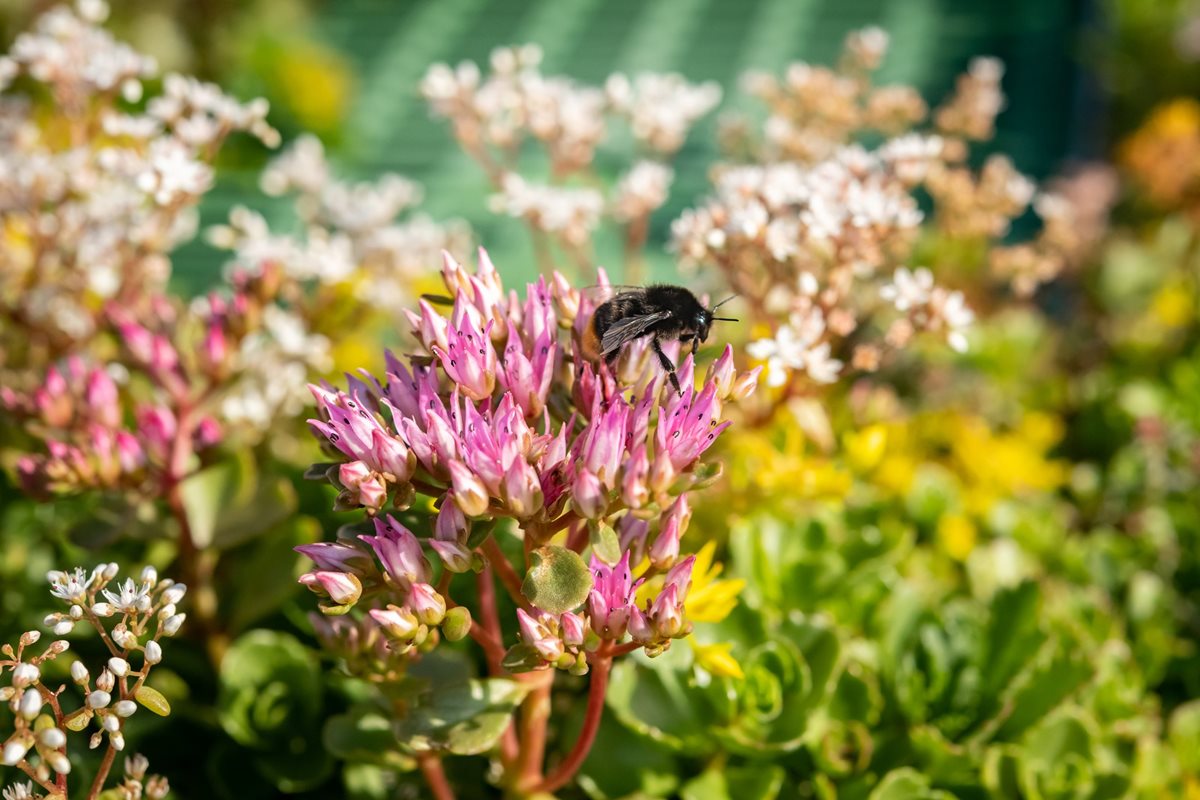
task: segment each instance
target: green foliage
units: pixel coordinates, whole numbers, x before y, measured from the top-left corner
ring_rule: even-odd
[[[558,614],[575,609],[585,601],[593,585],[592,575],[578,553],[558,545],[548,545],[532,551],[530,565],[521,591],[532,604],[549,613]]]

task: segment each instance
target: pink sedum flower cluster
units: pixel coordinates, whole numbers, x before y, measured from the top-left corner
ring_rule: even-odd
[[[424,642],[455,605],[432,582],[423,547],[435,553],[445,575],[488,567],[501,571],[513,567],[497,563],[494,534],[475,535],[496,520],[512,520],[528,554],[553,543],[581,555],[604,529],[616,549],[592,547],[589,573],[595,586],[572,609],[540,608],[529,598],[518,596],[520,637],[545,665],[586,672],[588,652],[605,640],[658,651],[691,630],[682,613],[693,559],[680,559],[680,540],[691,514],[685,493],[714,476],[700,460],[730,423],[722,418],[724,402],[746,397],[757,383],[757,371],[738,375],[728,346],[697,387],[691,356],[678,366],[682,392],[672,392],[644,342],[632,342],[612,374],[584,359],[580,344],[596,302],[558,275],[529,285],[523,297],[506,289],[485,251],[473,275],[447,255],[442,275],[453,302],[445,312],[428,298],[407,315],[422,353],[402,358],[389,353],[383,381],[365,372],[350,377],[347,391],[312,386],[320,416],[308,422],[338,460],[315,471],[339,488],[338,507],[363,508],[373,520],[376,535],[360,537],[376,556],[351,538],[300,548],[318,567],[300,580],[323,597],[326,613],[342,614],[379,584],[390,589],[365,617],[402,648]],[[437,511],[428,537],[417,537],[387,512],[417,507],[418,494],[432,499]],[[633,598],[635,568],[640,578],[666,571],[665,586],[656,599],[639,609]]]

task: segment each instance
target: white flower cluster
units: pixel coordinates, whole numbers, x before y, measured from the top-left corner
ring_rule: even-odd
[[[910,330],[933,331],[943,331],[950,347],[958,352],[965,352],[968,348],[966,332],[974,320],[974,314],[967,306],[962,291],[950,291],[935,285],[932,272],[923,266],[912,271],[905,267],[898,267],[891,281],[880,288],[880,297],[907,316],[906,323],[910,328],[900,326],[894,327],[891,336],[908,336]]]
[[[544,76],[538,69],[542,59],[542,50],[534,44],[515,48],[500,48],[491,53],[491,72],[484,78],[474,64],[466,61],[454,69],[444,63],[430,66],[421,84],[421,90],[435,114],[452,119],[456,136],[470,147],[490,146],[504,150],[514,150],[528,134],[546,145],[556,174],[566,174],[588,164],[605,132],[604,116],[607,100],[602,90],[577,84],[568,78]]]
[[[858,270],[880,266],[896,240],[910,238],[924,218],[907,184],[892,167],[895,160],[886,148],[873,154],[856,145],[841,149],[831,158],[810,167],[789,163],[739,167],[724,170],[716,180],[715,197],[698,209],[687,213],[673,224],[675,246],[686,263],[741,259],[763,250],[776,262],[793,266],[792,274],[806,271],[821,274],[834,265],[854,262]]]
[[[148,101],[145,113],[134,117],[118,110],[118,92],[128,101],[141,98],[144,79],[156,76],[154,62],[119,43],[95,24],[108,13],[102,1],[81,2],[77,11],[61,6],[42,15],[31,32],[18,36],[9,55],[0,59],[0,89],[12,88],[8,80],[20,74],[46,86],[53,105],[46,109],[10,92],[0,95],[0,289],[9,312],[52,340],[79,341],[95,329],[97,301],[164,285],[171,269],[167,253],[196,233],[195,206],[212,185],[211,160],[227,134],[242,129],[271,144],[278,136],[265,122],[266,101],[241,105],[212,86],[179,76],[166,76],[162,94]]]
[[[261,178],[262,189],[270,195],[294,195],[296,213],[304,224],[304,235],[273,234],[263,216],[242,206],[232,210],[228,224],[210,228],[207,236],[214,245],[234,252],[234,265],[253,272],[266,263],[278,264],[288,276],[296,280],[332,284],[353,280],[358,298],[397,313],[411,303],[411,282],[440,264],[442,250],[462,254],[470,245],[470,232],[465,223],[455,219],[442,224],[420,214],[398,221],[397,217],[419,203],[423,194],[420,185],[399,175],[385,174],[374,182],[351,183],[335,179],[319,138],[305,134],[269,164]]]
[[[186,593],[186,587],[169,579],[160,580],[154,567],[145,568],[138,579],[114,583],[120,566],[112,563],[99,565],[89,573],[82,568],[66,571],[52,570],[47,576],[52,596],[68,604],[68,611],[49,614],[44,622],[58,637],[68,634],[78,623],[88,624],[100,634],[110,654],[96,677],[81,660],[72,662],[68,672],[84,698],[80,707],[70,711],[61,687],[48,686],[43,666],[69,650],[69,642],[59,638],[35,656],[29,651],[42,639],[39,631],[24,632],[16,648],[6,644],[0,650],[0,674],[8,673],[9,685],[0,687],[0,700],[12,711],[13,729],[0,746],[0,764],[18,767],[34,780],[11,785],[3,790],[5,800],[39,797],[33,785],[51,792],[72,770],[67,748],[68,736],[96,724],[88,745],[94,750],[107,740],[110,755],[125,749],[125,724],[141,705],[149,705],[162,714],[167,710],[161,695],[144,684],[152,669],[163,660],[161,640],[178,634],[187,615],[176,610]],[[127,758],[122,796],[158,800],[166,795],[170,787],[162,776],[145,777],[148,765],[143,756]],[[107,776],[107,766],[94,784],[102,788]]]
[[[594,189],[561,187],[528,183],[517,173],[507,173],[503,179],[501,192],[490,197],[490,205],[493,211],[528,220],[536,228],[558,236],[569,246],[580,247],[589,241],[591,233],[598,225],[605,206],[603,195]]]
[[[657,153],[667,156],[674,154],[681,148],[692,126],[719,104],[722,94],[720,86],[712,81],[694,85],[677,73],[639,73],[632,80],[617,72],[608,78],[605,87],[609,102],[614,110],[628,119],[635,139],[644,146]]]
[[[242,375],[236,386],[223,397],[221,407],[222,417],[229,425],[241,425],[257,431],[268,431],[277,419],[294,417],[305,407],[307,387],[313,373],[327,372],[332,366],[331,345],[327,337],[309,331],[302,317],[275,305],[264,308],[262,328],[244,339],[235,359],[235,365]]]
[[[773,337],[756,340],[746,348],[750,357],[766,362],[766,379],[769,386],[778,387],[786,383],[792,371],[803,371],[813,381],[826,384],[836,382],[844,363],[831,357],[831,344],[824,340],[826,329],[824,317],[819,308],[811,307],[805,312],[794,312],[788,322],[780,326]]]
[[[671,184],[674,178],[674,172],[670,167],[651,161],[639,161],[618,180],[612,205],[612,214],[617,221],[626,222],[646,217],[666,202]]]

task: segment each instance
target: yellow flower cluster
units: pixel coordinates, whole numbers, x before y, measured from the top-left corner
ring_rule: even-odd
[[[1119,156],[1123,165],[1141,186],[1151,201],[1160,206],[1171,209],[1181,209],[1193,215],[1200,215],[1200,102],[1192,98],[1180,98],[1160,106],[1121,146]]]

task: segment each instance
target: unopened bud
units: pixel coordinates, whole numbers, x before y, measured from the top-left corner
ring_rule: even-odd
[[[106,707],[111,701],[111,695],[106,691],[96,689],[89,693],[86,701],[89,708],[96,709],[100,709]]]
[[[146,664],[154,665],[160,663],[162,659],[162,650],[160,644],[156,641],[150,640],[145,646],[144,658]]]
[[[452,641],[458,641],[466,637],[469,633],[472,625],[472,621],[469,609],[463,606],[458,606],[447,611],[440,627],[447,640]]]

